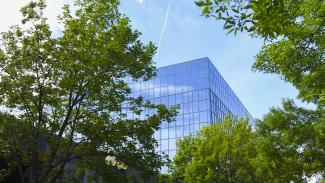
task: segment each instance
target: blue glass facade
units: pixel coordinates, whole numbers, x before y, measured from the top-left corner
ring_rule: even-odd
[[[160,130],[156,132],[154,136],[160,144],[157,148],[157,152],[168,154],[172,159],[176,152],[176,141],[184,136],[193,135],[204,126],[215,122],[218,118],[222,120],[227,113],[244,117],[248,117],[253,124],[253,119],[247,110],[208,58],[202,58],[194,60],[159,68],[156,77],[148,81],[140,82],[136,82],[128,81],[132,91],[132,96],[141,96],[155,104],[164,104],[169,107],[179,103],[181,107],[175,121],[170,123],[162,123]],[[144,118],[146,114],[151,115],[156,111],[150,110],[139,116],[135,116],[127,111],[128,117],[135,118]]]

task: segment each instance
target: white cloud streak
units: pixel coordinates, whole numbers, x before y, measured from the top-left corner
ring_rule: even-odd
[[[162,40],[164,36],[168,21],[169,15],[171,4],[171,0],[169,0],[167,10],[166,8],[166,13],[164,21],[163,27],[161,31],[158,43],[158,46],[156,56],[158,56],[160,47],[161,45]]]

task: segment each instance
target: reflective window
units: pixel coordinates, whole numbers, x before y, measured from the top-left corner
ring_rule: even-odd
[[[160,99],[161,98],[154,98],[153,100],[152,98],[152,103],[158,105],[156,104],[161,104]]]
[[[169,128],[169,138],[176,138],[176,133],[175,128]]]
[[[199,101],[199,111],[206,111],[207,109],[207,101],[205,100],[203,101]]]
[[[199,124],[194,124],[194,130],[196,133],[199,129]]]
[[[174,105],[176,104],[175,95],[171,95],[169,96],[168,97],[168,102],[169,106]]]
[[[162,97],[161,100],[162,104],[167,105],[168,105],[168,97],[166,96],[167,97]]]
[[[182,94],[177,94],[176,97],[176,104],[182,104],[183,103],[183,99]]]
[[[168,139],[168,128],[163,128],[165,129],[161,129],[161,139]]]
[[[190,114],[184,114],[183,117],[184,125],[188,125],[190,122]]]
[[[201,112],[199,113],[200,117],[200,122],[207,122],[208,120],[207,112]]]
[[[168,122],[165,122],[165,121],[161,123],[161,128],[167,128],[168,126]]]
[[[168,140],[161,140],[161,151],[167,151],[168,149]]]
[[[184,136],[188,136],[190,134],[190,130],[189,126],[184,126]]]
[[[169,150],[173,150],[176,149],[176,139],[170,139],[169,142]]]
[[[171,157],[175,156],[176,151],[171,149],[176,149],[175,143],[175,139],[181,139],[187,135],[195,135],[198,130],[204,126],[215,122],[217,117],[223,119],[228,112],[232,114],[237,114],[251,117],[236,95],[231,89],[213,65],[213,64],[205,58],[169,66],[158,69],[157,76],[149,81],[143,82],[139,79],[138,81],[132,81],[132,77],[126,77],[124,81],[128,82],[132,92],[129,96],[134,97],[142,96],[146,99],[150,99],[153,104],[164,104],[168,107],[179,103],[181,108],[175,121],[170,123],[164,122],[161,125],[161,129],[154,133],[153,137],[159,141],[161,148],[156,148],[157,151],[167,153]],[[135,115],[129,109],[128,104],[124,104],[122,112],[127,114],[126,118],[131,119],[138,118],[145,119],[147,115],[151,115],[157,112],[148,108],[140,115]]]
[[[197,102],[193,102],[192,105],[193,108],[193,112],[198,112],[199,110],[199,103]]]
[[[176,93],[175,90],[175,85],[168,85],[168,95],[172,95]]]
[[[177,121],[174,120],[174,121],[169,122],[168,126],[171,127],[175,127]]]
[[[183,126],[178,126],[180,127],[176,127],[176,137],[183,137]]]
[[[157,98],[155,97],[160,97],[160,87],[155,88],[153,89],[154,97]]]
[[[200,121],[200,117],[199,113],[193,113],[193,122],[195,123],[199,123]]]
[[[199,91],[194,91],[193,94],[193,101],[198,101],[199,99]]]
[[[198,79],[202,78],[206,78],[208,75],[208,69],[207,68],[204,68],[200,69],[196,71],[197,77]]]
[[[200,90],[199,93],[199,100],[207,100],[208,98],[208,90]]]

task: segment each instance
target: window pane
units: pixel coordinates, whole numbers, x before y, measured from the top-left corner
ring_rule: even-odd
[[[193,108],[193,112],[198,112],[199,110],[199,103],[197,102],[193,102],[192,104]]]
[[[169,138],[176,138],[175,129],[176,128],[169,128]]]
[[[169,150],[173,150],[176,149],[176,139],[169,139]]]
[[[207,109],[207,101],[205,100],[201,101],[199,101],[199,110],[202,111],[206,111]]]
[[[161,124],[161,128],[167,128],[168,126],[168,122],[162,122]]]
[[[208,75],[208,70],[205,68],[197,70],[196,69],[197,77],[198,78],[206,78]]]
[[[208,95],[207,90],[200,90],[199,93],[199,100],[207,100],[208,99]]]
[[[190,128],[190,134],[194,134],[194,125],[193,124],[189,126]]]
[[[182,93],[183,91],[182,81],[181,83],[180,81],[176,83],[175,88],[175,93]]]
[[[180,127],[176,127],[176,136],[179,137],[183,137],[183,126],[178,126]]]
[[[168,102],[169,106],[174,105],[176,104],[175,99],[175,95],[170,95],[172,96],[168,96],[168,100],[169,104]]]
[[[184,119],[183,117],[184,125],[188,125],[190,122],[190,114],[187,114],[183,115]]]
[[[162,104],[167,105],[168,105],[168,97],[164,96],[166,97],[162,97],[161,100]]]
[[[200,79],[196,81],[197,84],[195,89],[199,90],[208,88],[208,83],[209,85],[208,80],[209,79]]]
[[[160,89],[161,88],[157,87],[153,89],[154,95],[154,97],[160,97]],[[159,86],[159,85],[158,84],[158,86]]]
[[[184,126],[184,136],[188,136],[190,133],[190,131],[189,126]]]
[[[185,94],[187,94],[187,97],[186,102],[192,102],[193,101],[192,98],[193,92],[189,92]]]
[[[195,123],[199,123],[200,121],[199,116],[200,118],[199,113],[193,113],[193,122]]]
[[[176,121],[172,121],[167,125],[170,127],[175,127]]]
[[[183,99],[182,94],[177,94],[176,97],[176,104],[182,104],[183,103]]]
[[[175,85],[168,85],[168,95],[172,95],[175,94]]]
[[[160,102],[160,98],[154,98],[153,100],[152,98],[152,103],[157,105],[158,104],[162,103]]]
[[[208,118],[207,117],[207,112],[200,112],[200,122],[207,122]]]
[[[161,139],[168,139],[168,128],[164,128],[166,129],[161,129]]]
[[[199,130],[199,124],[194,124],[194,129],[195,135]]]
[[[165,151],[168,150],[168,140],[162,140],[161,143],[161,151]]]
[[[199,92],[198,91],[194,91],[193,94],[193,101],[198,101],[199,99]]]
[[[178,116],[179,118],[176,122],[176,126],[182,126],[183,124],[183,116]]]

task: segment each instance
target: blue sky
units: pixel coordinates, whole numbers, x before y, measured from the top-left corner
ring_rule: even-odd
[[[203,57],[209,57],[213,63],[240,99],[250,112],[254,118],[260,118],[269,111],[271,106],[280,106],[282,98],[295,98],[299,92],[290,84],[286,83],[277,75],[273,75],[258,73],[251,71],[251,66],[254,61],[254,57],[263,44],[263,40],[250,37],[247,33],[240,33],[236,36],[232,35],[226,35],[226,31],[222,29],[222,23],[217,21],[200,16],[200,9],[196,6],[192,0],[122,0],[121,3],[120,11],[125,14],[131,19],[133,27],[143,33],[141,39],[145,42],[151,41],[158,45],[164,24],[166,24],[163,36],[160,43],[159,51],[154,60],[158,67],[177,63]],[[169,1],[170,6],[167,24],[165,21]],[[299,105],[304,105],[299,102]]]
[[[245,33],[241,33],[236,36],[232,35],[226,35],[226,31],[222,29],[222,24],[212,19],[206,19],[200,15],[200,9],[196,7],[193,0],[121,0],[120,11],[130,17],[133,27],[143,33],[141,37],[143,42],[147,42],[151,41],[158,45],[160,40],[159,52],[154,59],[158,67],[177,63],[203,57],[209,57],[213,63],[240,99],[250,112],[254,118],[260,118],[269,111],[270,106],[280,106],[282,98],[295,98],[298,92],[295,88],[281,80],[279,76],[251,72],[251,66],[254,61],[254,57],[263,44],[263,40],[254,39]],[[21,0],[17,1],[9,0],[2,0],[2,6],[0,6],[0,16],[5,18],[1,19],[0,32],[6,31],[10,25],[20,23],[21,17],[19,10],[25,4],[30,0]],[[71,2],[71,0],[47,0],[48,7],[45,12],[54,33],[58,35],[62,28],[57,22],[57,16],[61,11],[63,4]],[[168,3],[170,3],[169,14],[167,22],[165,20],[168,7]],[[164,35],[160,36],[165,24]]]

